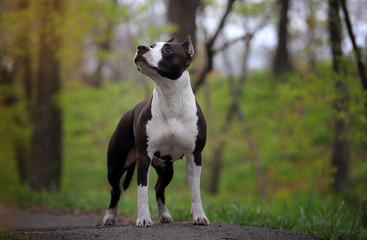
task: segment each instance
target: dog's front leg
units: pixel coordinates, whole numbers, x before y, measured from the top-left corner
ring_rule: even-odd
[[[203,209],[202,204],[200,192],[200,186],[201,164],[201,154],[199,153],[197,154],[190,154],[186,156],[187,160],[186,161],[187,176],[191,192],[191,216],[192,214],[194,224],[198,225],[202,225],[209,226],[209,221]]]
[[[151,216],[149,208],[149,203],[148,192],[150,172],[151,159],[149,158],[147,154],[142,155],[144,156],[139,156],[138,159],[137,175],[138,181],[138,199],[137,204],[138,212],[137,216],[136,225],[138,227],[148,227],[153,226],[153,223],[151,219]]]

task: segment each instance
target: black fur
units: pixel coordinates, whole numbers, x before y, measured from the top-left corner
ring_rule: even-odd
[[[194,152],[193,153],[194,157],[194,161],[197,166],[201,166],[202,162],[201,153],[205,146],[206,142],[206,130],[207,126],[206,125],[206,121],[204,117],[200,107],[198,103],[196,102],[197,109],[198,123],[197,121],[198,131],[198,135],[196,140]]]
[[[123,174],[127,171],[123,184],[124,191],[127,189],[134,173],[135,162],[138,162],[138,173],[141,177],[138,183],[139,184],[147,185],[146,172],[150,163],[150,160],[146,153],[147,138],[145,129],[146,123],[152,118],[150,109],[152,98],[151,98],[141,102],[133,109],[129,111],[122,117],[111,138],[109,144],[107,157],[108,173],[108,181],[112,187],[111,194],[111,199],[109,209],[114,208],[120,198],[121,193],[120,186],[120,181]],[[135,144],[137,138],[143,138],[142,144],[138,145]],[[126,164],[130,162],[130,166]],[[137,130],[141,130],[138,133]],[[144,109],[147,111],[142,111]],[[129,157],[133,159],[128,159]]]
[[[159,74],[163,77],[168,78],[172,80],[177,80],[191,63],[193,59],[193,55],[190,55],[188,47],[189,40],[191,44],[191,39],[187,38],[184,43],[176,43],[170,42],[165,44],[161,49],[162,53],[162,58],[158,64],[158,68],[157,70]],[[184,65],[181,63],[187,63]],[[169,49],[169,51],[166,50]]]
[[[156,199],[157,201],[160,199],[164,205],[165,203],[165,199],[164,192],[165,194],[165,189],[171,181],[173,177],[174,171],[173,166],[173,162],[167,161],[166,161],[164,165],[166,166],[155,165],[153,161],[153,166],[155,169],[158,175],[158,179],[155,186],[156,194]]]
[[[135,167],[137,167],[137,181],[138,185],[144,186],[148,185],[147,173],[151,164],[154,167],[158,175],[158,179],[155,188],[157,201],[161,200],[164,205],[165,201],[165,189],[172,179],[174,173],[172,156],[168,155],[161,156],[159,151],[154,153],[153,159],[150,159],[147,152],[148,142],[146,128],[148,121],[152,119],[151,107],[153,98],[152,97],[141,102],[123,116],[117,126],[110,140],[107,154],[108,180],[112,187],[111,192],[111,199],[109,209],[115,208],[120,198],[121,193],[120,180],[125,173],[122,185],[123,192],[127,189],[132,179]],[[157,72],[163,77],[173,80],[178,79],[193,60],[194,52],[192,46],[190,36],[182,43],[173,43],[173,38],[162,47],[162,58],[158,64]],[[196,101],[198,121],[197,124],[198,132],[193,153],[194,161],[197,166],[201,166],[201,154],[206,142],[206,123],[202,111]],[[135,62],[146,61],[142,55],[150,50],[148,46],[139,45]]]

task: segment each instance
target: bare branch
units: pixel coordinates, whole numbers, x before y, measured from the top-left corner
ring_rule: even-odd
[[[221,46],[213,50],[213,53],[216,54],[223,51],[230,46],[236,43],[241,41],[246,40],[249,38],[251,39],[252,38],[252,34],[250,33],[246,33],[246,34],[237,38],[236,38],[229,40],[226,42]]]
[[[232,11],[233,5],[236,0],[228,0],[226,10],[220,21],[220,22],[216,30],[214,35],[207,41],[206,46],[206,62],[203,68],[196,73],[196,81],[193,86],[193,91],[196,92],[196,91],[205,81],[206,75],[212,70],[213,66],[213,60],[215,53],[213,49],[213,46],[219,34],[222,30],[224,27],[224,25],[229,14]]]
[[[251,40],[254,35],[264,27],[267,25],[271,16],[271,11],[269,14],[265,15],[265,16],[260,22],[252,31],[247,33],[242,36],[233,39],[228,41],[221,46],[213,50],[213,53],[216,54],[216,53],[224,51],[227,47],[236,43],[243,40],[248,41],[246,40]]]
[[[223,28],[227,18],[229,14],[232,10],[233,5],[236,0],[228,0],[227,3],[226,11],[225,12],[221,19],[216,31],[215,30],[215,34],[210,39],[207,43],[207,44],[211,49],[214,44],[220,32],[221,32]]]
[[[350,39],[352,43],[356,61],[357,63],[359,73],[362,83],[363,89],[367,91],[367,80],[365,66],[363,62],[362,63],[362,58],[360,50],[356,43],[355,36],[354,37],[352,26],[346,4],[346,0],[340,0],[341,6],[345,17],[345,21]]]

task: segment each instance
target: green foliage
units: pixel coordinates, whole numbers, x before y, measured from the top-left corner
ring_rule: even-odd
[[[322,239],[364,239],[367,235],[366,229],[363,228],[359,221],[356,225],[354,221],[360,217],[359,213],[352,212],[348,210],[342,201],[339,206],[335,202],[336,198],[324,198],[320,196],[315,196],[311,203],[307,201],[306,196],[299,196],[295,195],[286,201],[280,200],[265,201],[261,199],[255,199],[244,201],[231,202],[219,200],[213,201],[209,201],[204,208],[208,211],[208,218],[216,222],[223,222],[250,226],[274,228],[287,230],[315,236]],[[304,209],[308,206],[307,211]],[[296,211],[297,208],[301,210]]]
[[[344,202],[342,202],[337,208],[333,209],[324,206],[323,208],[318,209],[309,217],[303,214],[303,209],[301,206],[301,217],[300,221],[304,227],[301,231],[318,237],[322,239],[362,239],[366,236],[366,232],[360,224],[356,225],[356,221],[360,216],[360,211],[357,211],[354,216],[349,210],[345,208]],[[301,224],[297,225],[301,227]],[[360,206],[359,210],[362,208]]]
[[[8,230],[6,231],[0,231],[0,240],[16,240],[20,239],[18,235],[17,237],[17,232],[12,230]]]
[[[243,16],[245,16],[251,19],[252,18],[261,16],[260,17],[270,13],[273,8],[274,10],[276,3],[277,5],[277,1],[271,0],[267,0],[263,1],[258,1],[241,3],[237,4],[235,11],[235,12],[239,13]]]
[[[224,120],[225,113],[230,103],[230,92],[226,80],[214,75],[210,80],[211,100],[211,110],[205,104],[203,92],[197,94],[198,100],[208,119],[209,133],[207,146],[204,151],[202,184],[204,207],[211,221],[277,228],[300,232],[328,239],[348,238],[353,239],[363,239],[366,235],[366,230],[361,225],[361,219],[366,209],[358,211],[361,202],[365,201],[367,166],[362,156],[366,153],[364,136],[360,133],[367,125],[363,114],[364,98],[357,81],[353,78],[347,79],[350,91],[351,127],[351,135],[353,139],[352,166],[351,179],[353,183],[351,191],[344,196],[332,195],[330,189],[332,169],[330,165],[331,146],[333,135],[333,114],[331,106],[334,97],[332,76],[325,66],[321,66],[317,74],[302,73],[289,75],[283,82],[264,72],[254,73],[249,76],[241,100],[241,106],[245,116],[245,123],[235,119],[226,134],[220,135]],[[11,112],[13,108],[2,108],[0,118],[0,133],[6,140],[0,146],[1,193],[0,202],[16,203],[22,205],[42,205],[49,208],[74,208],[97,211],[106,209],[109,201],[109,187],[106,178],[106,151],[109,139],[122,114],[150,95],[152,85],[139,85],[135,83],[104,84],[99,88],[91,88],[83,86],[79,82],[70,80],[66,83],[58,102],[63,109],[64,127],[64,154],[62,188],[60,192],[42,193],[33,193],[26,187],[21,187],[17,180],[14,153],[9,136],[14,134],[8,130],[12,128]],[[166,191],[167,195],[166,201],[174,220],[191,221],[190,210],[190,193],[187,184],[185,169],[185,161],[177,161],[175,165],[175,177]],[[227,141],[226,149],[223,155],[223,166],[220,179],[220,187],[218,196],[210,196],[204,191],[209,184],[210,166],[214,150],[218,142],[223,139]],[[258,153],[265,175],[267,187],[267,196],[261,199],[257,197],[257,186],[248,135],[244,134],[246,128],[250,130],[250,136],[258,147]],[[136,216],[136,180],[121,201],[120,213]],[[150,204],[153,218],[157,220],[157,209],[153,187],[157,176],[152,170],[150,194]]]
[[[285,196],[293,192],[310,192],[314,187],[318,191],[327,192],[333,180],[331,176],[334,170],[330,163],[331,149],[334,131],[332,106],[334,98],[334,79],[327,66],[321,66],[316,74],[308,73],[291,74],[281,81],[265,73],[252,73],[246,83],[241,100],[241,105],[246,118],[244,124],[235,119],[226,135],[221,134],[225,113],[229,105],[230,92],[224,81],[220,79],[212,79],[210,83],[212,109],[208,109],[202,103],[202,108],[209,118],[210,140],[204,154],[204,159],[211,159],[211,153],[217,145],[216,142],[225,138],[229,143],[224,154],[223,176],[221,182],[220,191],[232,193],[235,188],[238,193],[241,188],[250,191],[253,195],[256,191],[255,176],[253,170],[253,156],[249,146],[249,136],[256,143],[258,154],[266,175],[267,189],[270,194]],[[352,173],[353,179],[358,172],[359,183],[350,192],[354,194],[356,189],[365,187],[362,181],[366,176],[362,171],[366,172],[363,156],[366,152],[366,142],[362,136],[366,127],[364,111],[364,100],[361,87],[353,76],[347,79],[350,93],[351,125],[351,140],[355,144],[352,150]],[[245,178],[251,181],[242,181],[241,186],[235,183]],[[199,102],[203,103],[203,96],[198,94]],[[364,199],[362,192],[357,195],[360,200]],[[245,135],[246,128],[250,130],[249,134]],[[205,167],[203,171],[209,171]]]
[[[353,62],[345,61],[342,66],[346,73],[345,80],[348,86],[350,116],[344,115],[335,116],[332,105],[337,95],[334,85],[340,77],[332,73],[328,65],[319,64],[315,73],[296,73],[277,78],[265,72],[254,72],[249,75],[240,102],[245,118],[244,123],[235,118],[228,131],[223,134],[224,119],[231,99],[228,83],[223,77],[212,75],[209,80],[210,97],[201,92],[196,94],[208,121],[209,133],[207,146],[204,151],[202,184],[204,207],[211,221],[284,229],[308,234],[327,239],[367,239],[366,227],[367,209],[362,207],[367,200],[367,161],[367,135],[366,94],[362,89],[354,74]],[[141,39],[135,45],[145,42],[152,43],[163,35],[176,30],[174,25],[152,24],[152,8],[145,4],[124,5],[121,1],[116,5],[110,0],[62,1],[62,14],[56,19],[59,23],[57,31],[63,41],[58,52],[61,64],[64,88],[62,93],[56,100],[63,110],[63,174],[61,191],[35,193],[18,182],[15,142],[20,141],[30,144],[31,132],[30,119],[20,85],[21,79],[16,78],[12,87],[0,85],[0,202],[13,203],[26,206],[33,205],[42,205],[48,208],[74,208],[91,211],[105,210],[109,200],[109,187],[106,177],[106,151],[109,139],[122,114],[133,107],[151,93],[152,86],[133,83],[104,84],[99,88],[88,88],[72,78],[80,78],[81,72],[79,68],[85,53],[85,46],[89,44],[97,48],[96,53],[99,60],[113,62],[120,58],[132,59],[123,50],[110,52],[98,47],[109,40],[109,26],[129,21],[135,28],[131,34],[139,34]],[[29,5],[23,10],[4,11],[0,16],[0,39],[2,62],[17,62],[19,57],[29,53],[33,83],[38,63],[39,47],[39,12],[41,1],[29,1]],[[343,195],[334,195],[330,189],[334,170],[330,163],[331,150],[334,134],[333,117],[346,118],[350,124],[350,139],[352,144],[351,161],[351,189]],[[179,220],[190,221],[190,193],[187,184],[184,160],[175,163],[175,176],[167,191],[167,204],[175,221]],[[226,142],[220,179],[218,196],[209,196],[205,190],[209,185],[210,168],[215,149],[222,140]],[[249,21],[272,10],[276,1],[251,1],[245,4],[236,3],[235,13],[246,16]],[[253,159],[254,154],[249,142],[255,142],[257,154],[264,172],[267,195],[259,199]],[[132,181],[132,186],[121,201],[120,213],[134,216],[136,212],[136,181]],[[150,205],[153,217],[157,220],[157,209],[153,187],[157,178],[152,170],[150,194]],[[21,99],[10,106],[2,103],[12,95]],[[2,232],[0,238],[13,239],[13,232]],[[204,0],[205,4],[219,6],[216,1]],[[159,0],[148,1],[152,5],[162,4]],[[8,1],[12,10],[18,1]],[[128,41],[133,42],[135,37],[131,36]]]

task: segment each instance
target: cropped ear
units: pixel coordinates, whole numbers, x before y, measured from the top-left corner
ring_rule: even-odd
[[[194,56],[194,48],[192,43],[191,38],[190,36],[187,36],[185,40],[182,45],[183,45],[183,47],[185,51],[190,57],[192,60]]]
[[[176,38],[174,37],[173,37],[166,42],[174,42],[172,41]]]

